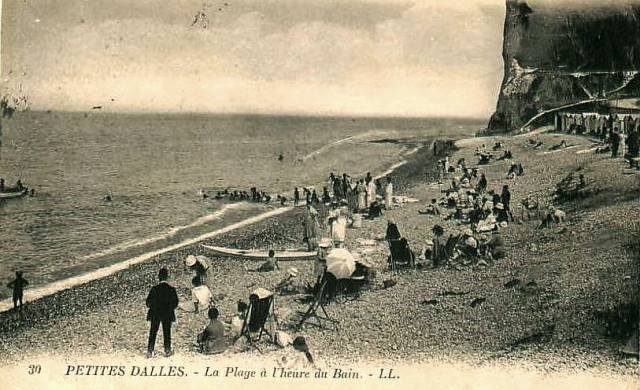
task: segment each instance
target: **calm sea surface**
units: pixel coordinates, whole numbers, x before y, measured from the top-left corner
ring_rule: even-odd
[[[368,141],[387,139],[425,140],[438,135],[460,136],[470,134],[485,124],[479,120],[338,118],[267,116],[148,115],[23,112],[3,122],[0,155],[0,175],[12,186],[19,177],[29,188],[35,188],[37,196],[0,202],[0,280],[7,280],[17,268],[24,270],[32,285],[39,285],[102,265],[100,253],[118,254],[144,241],[200,225],[200,232],[210,229],[208,217],[225,206],[214,200],[203,201],[198,195],[199,190],[215,191],[227,187],[247,190],[254,185],[271,193],[290,193],[294,185],[321,183],[330,171],[345,172],[355,175],[380,171],[399,160],[401,145]],[[102,200],[109,192],[114,200],[108,204]],[[11,292],[6,288],[0,296],[8,296]],[[282,152],[285,161],[277,161]]]

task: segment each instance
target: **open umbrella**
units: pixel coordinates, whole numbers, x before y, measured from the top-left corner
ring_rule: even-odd
[[[348,262],[352,263],[355,268],[355,259],[353,255],[346,249],[342,248],[333,248],[327,255],[326,259],[326,263],[327,267],[328,267],[335,262]]]
[[[326,259],[327,271],[333,275],[338,279],[343,279],[348,278],[352,275],[356,268],[355,258],[349,251],[343,248],[335,248],[330,251]]]
[[[333,275],[338,279],[346,279],[350,277],[354,273],[355,269],[355,262],[334,262],[327,267],[327,272]]]

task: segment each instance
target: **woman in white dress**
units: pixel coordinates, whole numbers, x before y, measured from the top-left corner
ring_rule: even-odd
[[[375,182],[372,180],[368,183],[367,188],[367,206],[369,206],[374,202],[376,201],[376,187]]]
[[[344,205],[331,211],[329,215],[330,229],[330,233],[334,246],[338,248],[342,247],[346,238],[346,231],[348,223],[348,211]],[[338,206],[335,203],[334,206]]]
[[[393,190],[393,184],[390,178],[387,178],[387,183],[385,187],[385,209],[390,210],[392,206]]]

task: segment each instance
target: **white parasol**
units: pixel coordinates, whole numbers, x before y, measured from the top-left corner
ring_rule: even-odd
[[[326,259],[327,271],[333,275],[338,279],[343,279],[348,278],[352,275],[356,268],[355,257],[347,250],[343,248],[335,248],[329,252]]]

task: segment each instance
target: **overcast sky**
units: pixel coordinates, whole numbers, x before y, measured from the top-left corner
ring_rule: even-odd
[[[501,58],[504,0],[424,0],[418,1],[346,0],[221,0],[90,0],[4,0],[2,13],[2,73],[6,88],[28,94],[32,108],[86,110],[98,104],[111,111],[184,111],[426,116],[459,116],[488,117],[494,109],[503,70]],[[208,22],[192,23],[199,9],[207,15]]]

